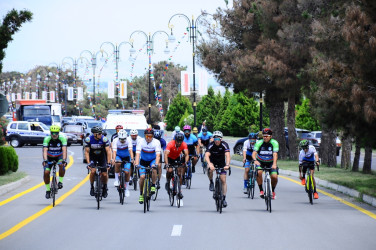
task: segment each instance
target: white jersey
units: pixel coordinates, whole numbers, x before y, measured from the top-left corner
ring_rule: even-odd
[[[151,142],[149,143],[148,143],[145,138],[141,139],[137,145],[136,149],[136,153],[140,153],[141,157],[144,161],[151,161],[155,159],[156,159],[157,154],[161,154],[161,146],[160,141],[154,138],[153,138]]]
[[[245,142],[244,140],[243,147],[243,152],[246,152],[246,156],[247,155],[253,156],[252,155],[254,148],[254,143],[253,145],[251,144],[249,139],[248,138]]]
[[[127,139],[128,140],[132,143],[132,149],[135,154],[137,144],[138,144],[140,140],[141,142],[142,137],[138,136],[137,136],[136,140],[133,140],[130,135]]]
[[[300,151],[299,158],[299,164],[303,163],[301,162],[303,161],[314,162],[315,160],[314,156],[318,153],[313,145],[309,145],[308,150],[306,153],[303,149]]]
[[[119,151],[128,150],[132,148],[132,144],[130,140],[128,140],[129,138],[126,139],[124,143],[121,142],[117,136],[112,143],[112,147],[113,151]]]

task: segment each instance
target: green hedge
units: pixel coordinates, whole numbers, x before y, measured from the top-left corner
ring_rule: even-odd
[[[0,175],[3,175],[9,172],[10,171],[16,172],[18,169],[19,162],[18,161],[18,156],[16,152],[13,147],[9,146],[0,146]]]

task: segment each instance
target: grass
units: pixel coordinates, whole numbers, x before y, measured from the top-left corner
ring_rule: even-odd
[[[315,175],[322,180],[324,180],[356,190],[361,193],[374,197],[376,197],[376,174],[364,174],[361,172],[353,172],[349,170],[342,169],[338,167],[332,168],[334,167],[320,166],[320,171],[315,171]],[[278,160],[278,168],[285,170],[289,170],[298,172],[298,161],[282,160]],[[233,155],[231,159],[241,161],[243,157],[238,155]]]
[[[0,176],[0,186],[8,184],[12,182],[18,181],[19,180],[27,176],[27,174],[23,172],[10,172],[4,175]]]

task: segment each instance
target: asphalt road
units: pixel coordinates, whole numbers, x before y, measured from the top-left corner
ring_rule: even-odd
[[[216,211],[212,194],[208,190],[208,180],[199,167],[193,177],[191,190],[183,189],[184,201],[182,208],[170,207],[166,191],[161,189],[156,202],[152,201],[150,211],[144,214],[142,205],[138,204],[138,192],[131,190],[131,196],[127,198],[124,205],[120,205],[116,189],[113,185],[113,178],[109,183],[109,196],[102,201],[100,210],[96,210],[96,200],[89,195],[89,184],[87,180],[87,171],[82,163],[81,146],[71,146],[69,151],[75,161],[67,171],[63,189],[59,191],[58,198],[65,198],[52,209],[50,200],[44,199],[45,191],[44,185],[11,201],[8,199],[42,182],[41,147],[24,147],[16,150],[20,158],[20,171],[26,171],[30,176],[30,181],[21,187],[0,197],[0,249],[123,249],[131,247],[142,249],[268,249],[374,249],[376,244],[374,233],[376,226],[376,209],[357,202],[337,193],[332,193],[359,207],[355,208],[320,193],[320,197],[313,205],[309,204],[304,188],[291,179],[281,176],[276,190],[277,199],[272,201],[272,213],[267,212],[264,201],[258,197],[253,200],[246,198],[242,192],[243,170],[233,166],[232,175],[228,177],[228,206],[221,215]],[[368,215],[357,209],[366,209]],[[166,181],[162,177],[162,187]]]

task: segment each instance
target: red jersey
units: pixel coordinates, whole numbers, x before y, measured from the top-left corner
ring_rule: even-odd
[[[183,141],[179,148],[176,147],[175,140],[173,140],[168,143],[168,144],[165,151],[169,151],[168,157],[172,159],[177,159],[179,157],[183,150],[188,150],[188,147],[186,143],[184,142]]]

